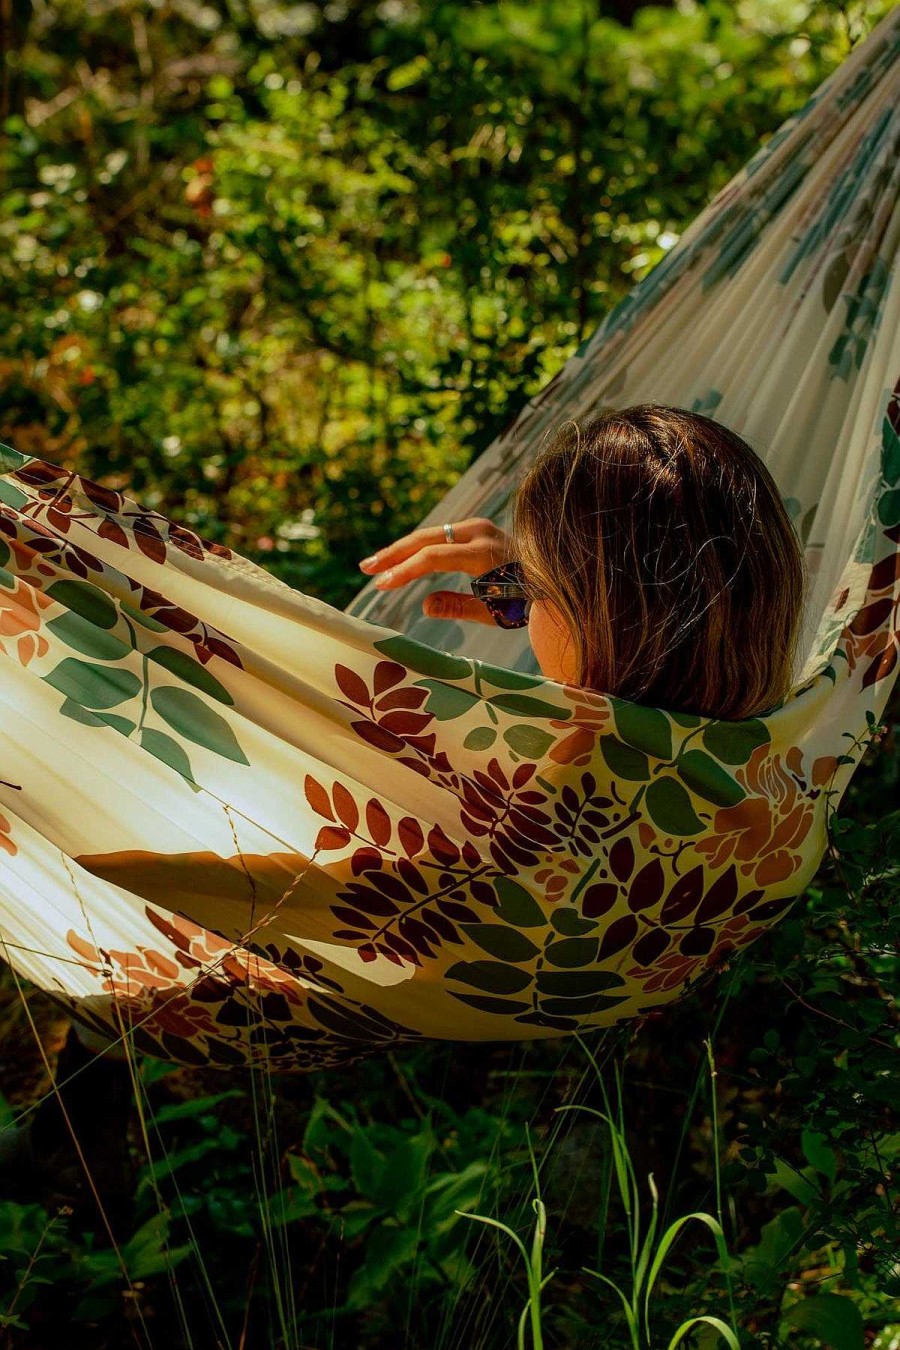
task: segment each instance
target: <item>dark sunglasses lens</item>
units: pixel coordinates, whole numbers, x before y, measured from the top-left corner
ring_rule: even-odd
[[[490,604],[491,611],[493,616],[500,626],[512,628],[524,626],[527,621],[528,600],[524,597],[493,599]]]

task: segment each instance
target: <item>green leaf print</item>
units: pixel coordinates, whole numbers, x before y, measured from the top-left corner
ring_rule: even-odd
[[[63,580],[52,583],[47,589],[47,595],[84,619],[89,623],[103,629],[112,629],[117,623],[118,613],[115,605],[111,599],[97,587],[89,583],[76,580]]]
[[[103,627],[99,628],[74,611],[70,610],[46,622],[46,629],[68,646],[84,655],[105,661],[118,661],[125,657],[132,649],[127,643],[108,632]]]
[[[552,735],[535,727],[525,724],[517,724],[505,730],[503,734],[503,738],[509,746],[511,750],[529,760],[537,762],[542,759],[554,740]]]
[[[885,481],[892,486],[900,482],[900,435],[886,416],[883,423],[882,448],[882,474]]]
[[[189,740],[233,762],[249,765],[249,761],[240,747],[232,729],[225,719],[205,704],[201,698],[190,690],[169,686],[151,689],[150,702],[157,714],[175,731]]]
[[[65,716],[82,724],[95,727],[104,725],[102,719],[94,713],[89,712],[71,699],[66,698],[60,706],[60,712]]]
[[[467,937],[488,954],[502,960],[516,963],[530,960],[539,954],[539,948],[529,939],[516,929],[502,924],[476,924],[460,924],[460,929]]]
[[[644,799],[648,813],[655,824],[668,834],[684,836],[700,833],[705,827],[694,811],[688,794],[684,787],[674,778],[659,778],[648,787]]]
[[[212,675],[210,671],[187,653],[173,647],[161,645],[148,652],[148,658],[163,667],[182,680],[219,701],[228,705],[234,705],[234,699],[227,689]]]
[[[430,713],[439,721],[450,721],[463,716],[481,701],[479,697],[465,689],[436,680],[427,679],[416,681],[417,687],[426,687],[430,692],[423,709]]]
[[[469,1006],[481,1011],[493,1014],[508,1016],[529,1010],[532,1005],[523,1001],[485,995],[468,994],[456,991],[450,990],[451,996]]]
[[[756,718],[738,722],[714,721],[708,724],[703,733],[703,741],[706,748],[714,758],[727,765],[742,765],[747,763],[757,748],[770,742],[770,734],[764,723]]]
[[[736,805],[745,798],[746,794],[740,784],[708,754],[698,749],[693,749],[684,753],[678,760],[678,765],[680,776],[690,789],[706,800],[723,807],[730,807]]]
[[[655,758],[668,761],[672,759],[672,737],[670,721],[665,713],[650,707],[612,700],[611,703],[617,730],[621,738],[626,744]]]
[[[536,984],[539,992],[565,998],[574,998],[601,993],[622,986],[623,982],[622,977],[613,972],[601,970],[587,971],[557,971],[543,970],[536,974]]]
[[[167,625],[156,619],[128,601],[120,601],[120,608],[122,613],[128,616],[135,622],[153,632],[164,632],[169,631]]]
[[[883,494],[880,498],[878,504],[878,517],[881,524],[886,528],[891,528],[900,523],[900,489],[895,489]]]
[[[26,494],[19,489],[15,484],[7,481],[0,481],[0,501],[14,509],[18,510],[25,506],[29,500]]]
[[[496,913],[504,922],[519,928],[542,927],[547,925],[547,916],[538,902],[522,885],[508,877],[501,876],[494,879],[494,887],[501,900]]]
[[[600,748],[608,766],[615,776],[629,781],[646,782],[650,776],[648,757],[644,753],[625,744],[613,735],[602,735],[600,739]]]
[[[494,666],[476,660],[474,663],[479,673],[481,680],[498,688],[514,690],[526,690],[540,686],[544,681],[544,677]]]
[[[165,733],[153,728],[143,727],[140,733],[140,743],[142,748],[174,769],[187,779],[193,781],[193,773],[187,753],[179,743]]]
[[[596,922],[584,918],[573,908],[556,906],[551,915],[551,923],[556,932],[565,937],[579,937],[597,928]]]
[[[405,666],[412,672],[434,677],[440,680],[462,679],[471,676],[473,663],[463,658],[431,648],[412,639],[401,636],[394,636],[373,644],[376,650]]]
[[[43,677],[47,683],[56,688],[68,698],[84,707],[92,709],[106,709],[122,703],[134,697],[141,690],[141,681],[132,671],[118,667],[97,665],[75,658],[66,658],[47,675]]]
[[[551,942],[545,949],[545,955],[547,962],[558,968],[569,969],[589,966],[596,960],[599,944],[598,938],[574,937]]]
[[[473,751],[482,751],[490,748],[496,739],[497,733],[495,729],[488,727],[480,727],[469,732],[463,742],[464,748]]]
[[[488,993],[503,994],[519,992],[531,983],[531,974],[516,966],[493,961],[477,961],[473,962],[459,962],[450,967],[446,972],[447,977]]]
[[[513,693],[492,696],[488,701],[490,705],[506,712],[526,717],[533,717],[567,719],[571,716],[571,710],[558,707],[557,705],[526,695]]]

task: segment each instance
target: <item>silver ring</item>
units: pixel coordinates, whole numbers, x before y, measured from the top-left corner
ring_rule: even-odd
[[[443,527],[444,532],[447,543],[451,544],[455,542],[454,535],[454,528],[452,524],[446,523]]]

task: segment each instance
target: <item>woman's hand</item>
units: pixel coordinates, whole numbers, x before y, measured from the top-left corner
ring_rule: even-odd
[[[394,590],[413,580],[434,572],[464,572],[475,577],[513,558],[510,537],[487,518],[471,518],[453,524],[454,543],[448,543],[442,526],[420,528],[390,544],[359,564],[362,571],[378,577],[377,589]],[[449,591],[435,591],[424,597],[423,610],[427,616],[492,624],[492,619],[485,605],[471,594]]]

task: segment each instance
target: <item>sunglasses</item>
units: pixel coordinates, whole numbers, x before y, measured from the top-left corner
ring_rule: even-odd
[[[524,578],[520,564],[514,561],[505,563],[488,571],[471,581],[471,588],[474,595],[486,605],[494,622],[503,629],[521,628],[527,624],[531,603],[524,586]]]

